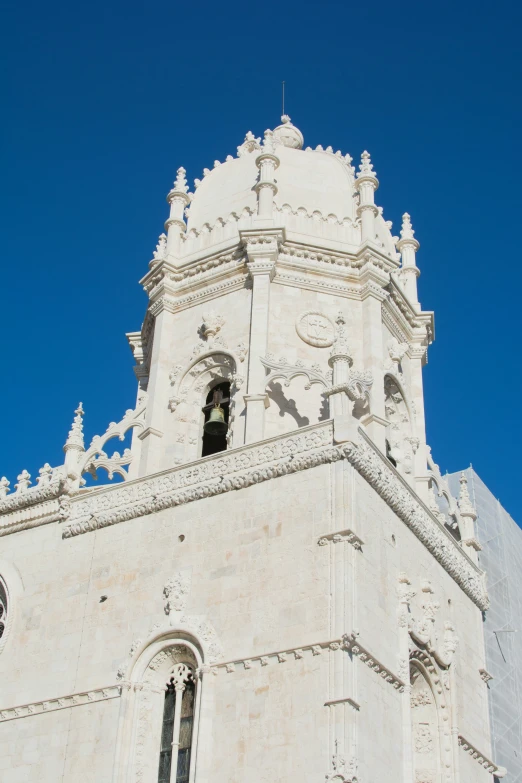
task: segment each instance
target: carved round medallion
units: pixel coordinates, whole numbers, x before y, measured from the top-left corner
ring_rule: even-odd
[[[296,323],[296,331],[303,341],[315,347],[328,347],[332,345],[334,340],[335,332],[334,326],[330,319],[322,313],[317,311],[307,311],[299,316]]]

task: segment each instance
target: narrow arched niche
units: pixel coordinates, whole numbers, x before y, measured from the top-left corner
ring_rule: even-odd
[[[413,758],[414,780],[418,783],[440,783],[441,775],[440,742],[437,704],[432,688],[424,672],[416,664],[411,664],[410,671],[411,697],[412,750]]]

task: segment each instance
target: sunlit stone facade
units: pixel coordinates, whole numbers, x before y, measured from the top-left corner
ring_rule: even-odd
[[[87,445],[83,432],[83,407],[79,405],[65,447],[64,465],[43,467],[34,486],[25,470],[11,493],[7,479],[0,480],[0,629],[0,767],[2,783],[168,783],[481,783],[503,775],[491,757],[482,621],[488,602],[485,579],[478,565],[474,512],[464,478],[458,501],[453,498],[426,445],[422,369],[434,332],[432,312],[422,310],[417,295],[416,241],[408,213],[397,238],[374,200],[379,181],[366,151],[356,172],[351,157],[327,148],[304,148],[303,134],[284,116],[280,126],[260,139],[248,132],[236,154],[206,170],[191,194],[182,168],[168,196],[170,215],[142,284],[150,300],[141,330],[128,334],[138,383],[136,407]],[[132,436],[130,447],[119,454],[111,449],[112,438]],[[85,474],[109,476],[105,485],[85,485]],[[223,430],[220,440],[204,431],[210,419]]]

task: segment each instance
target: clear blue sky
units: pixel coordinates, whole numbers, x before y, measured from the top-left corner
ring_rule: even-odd
[[[140,2],[136,0],[80,3],[7,1],[0,44],[7,82],[3,92],[2,284],[1,309],[4,352],[1,392],[3,418],[0,469],[13,483],[23,467],[35,476],[42,463],[58,464],[76,404],[84,401],[86,434],[90,437],[135,404],[132,358],[123,333],[140,328],[147,300],[139,285],[168,212],[165,198],[178,166],[185,165],[191,180],[235,150],[249,128],[258,135],[279,121],[281,79],[287,82],[287,110],[310,145],[331,145],[358,158],[363,148],[370,150],[381,185],[376,198],[398,233],[401,213],[410,211],[419,242],[420,294],[424,309],[435,309],[436,337],[425,373],[428,440],[444,473],[472,465],[513,516],[522,523],[520,480],[521,423],[520,305],[520,63],[521,7],[519,2],[330,2]]]

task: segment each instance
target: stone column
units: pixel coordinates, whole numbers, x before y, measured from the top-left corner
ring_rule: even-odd
[[[419,247],[419,243],[414,237],[414,232],[411,224],[410,215],[404,212],[401,233],[401,238],[397,244],[397,249],[401,252],[402,260],[402,266],[400,272],[400,276],[403,283],[405,293],[407,297],[416,310],[420,312],[420,305],[418,300],[417,283],[417,278],[420,272],[416,264],[416,253]]]
[[[81,401],[75,412],[75,417],[66,442],[63,448],[65,455],[65,465],[67,476],[73,483],[74,488],[79,488],[80,484],[81,476],[79,464],[82,456],[85,452],[84,444],[83,425],[83,418],[84,412]],[[19,476],[19,483],[17,486],[20,492],[23,488],[22,483],[23,479]]]
[[[475,522],[477,518],[477,513],[471,501],[467,484],[467,479],[464,471],[460,477],[460,490],[458,503],[463,530],[461,531],[462,539],[462,544],[465,548],[465,550],[472,560],[478,565],[478,553],[482,548],[476,536],[475,527]]]
[[[384,455],[386,452],[386,428],[388,424],[385,414],[384,371],[384,360],[385,352],[382,321],[382,303],[387,295],[382,286],[383,282],[379,279],[378,271],[369,258],[366,267],[363,271],[362,277],[365,281],[362,292],[364,364],[366,370],[370,372],[373,379],[370,414],[364,418],[363,422],[370,437]]]
[[[279,159],[274,153],[275,146],[272,131],[266,130],[263,151],[256,159],[256,164],[260,171],[259,176],[259,180],[256,186],[256,190],[258,198],[258,221],[272,221],[273,217],[273,199],[278,190],[274,180],[274,173],[280,163]]]
[[[361,158],[360,171],[358,172],[356,180],[356,186],[360,195],[360,201],[358,209],[358,214],[361,220],[361,227],[362,243],[370,242],[374,242],[376,233],[375,230],[375,218],[379,212],[374,202],[374,194],[379,185],[368,151],[363,151]]]
[[[410,581],[404,572],[399,574],[397,593],[399,601],[398,614],[399,636],[399,675],[405,684],[404,692],[401,697],[403,748],[403,763],[404,783],[413,783],[413,744],[410,699],[411,701],[411,684],[409,666],[409,645],[410,639],[408,626],[410,617],[409,604],[416,595],[416,591],[412,589]]]
[[[262,440],[264,433],[264,411],[268,404],[268,397],[265,390],[266,371],[260,360],[266,355],[268,343],[270,285],[274,275],[279,244],[284,240],[283,230],[242,230],[239,235],[246,246],[248,270],[252,280],[251,319],[250,329],[247,390],[244,398],[246,405],[245,443],[250,443]]]
[[[345,319],[340,311],[336,319],[337,327],[336,336],[330,354],[328,362],[332,370],[332,390],[329,394],[330,415],[334,422],[334,440],[339,443],[354,437],[357,424],[352,415],[353,403],[348,394],[350,378],[350,371],[353,361],[347,341]]]
[[[415,407],[415,433],[418,440],[418,445],[415,454],[415,489],[424,502],[428,504],[429,494],[428,488],[429,480],[427,465],[426,439],[424,405],[422,367],[426,354],[426,345],[410,343],[408,354],[410,358],[409,364],[410,380],[410,392],[412,401]]]
[[[188,193],[187,181],[185,176],[186,172],[184,168],[180,167],[177,171],[177,177],[171,190],[167,196],[167,200],[170,205],[170,215],[165,224],[165,228],[167,231],[167,255],[172,255],[176,256],[180,255],[181,245],[181,236],[186,232],[186,224],[184,218],[184,211],[189,202],[191,197]]]

